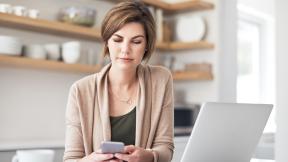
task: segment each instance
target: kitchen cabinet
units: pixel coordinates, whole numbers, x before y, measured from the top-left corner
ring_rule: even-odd
[[[0,26],[4,27],[13,28],[19,30],[25,30],[47,34],[55,35],[63,37],[67,37],[85,40],[98,41],[99,43],[101,38],[100,33],[100,29],[96,28],[91,28],[68,24],[60,22],[47,20],[37,19],[33,19],[25,17],[16,16],[11,14],[0,13]],[[54,61],[46,60],[36,60],[28,58],[22,57],[14,57],[2,55],[0,53],[0,64],[3,64],[11,66],[16,66],[40,69],[57,70],[65,71],[69,72],[92,73],[99,71],[101,67],[100,65],[90,66],[92,65],[76,64],[67,64],[63,62]],[[199,41],[195,42],[158,42],[155,47],[159,50],[166,51],[185,50],[190,49],[214,49],[214,44],[204,41]],[[190,9],[208,9],[213,8],[213,5],[209,3],[200,1],[188,3],[183,2],[175,5],[168,5],[164,2],[145,0],[143,1],[147,4],[162,8],[168,11],[178,11]],[[211,80],[214,78],[210,72],[193,72],[179,71],[177,72],[173,72],[173,76],[174,80]]]

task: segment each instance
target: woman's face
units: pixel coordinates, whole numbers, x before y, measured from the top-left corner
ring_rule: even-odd
[[[120,29],[112,35],[108,41],[108,45],[109,53],[112,64],[112,66],[116,66],[118,68],[122,70],[129,70],[136,69],[137,67],[141,62],[145,52],[146,42],[146,38],[144,28],[142,24],[133,22],[125,25]]]

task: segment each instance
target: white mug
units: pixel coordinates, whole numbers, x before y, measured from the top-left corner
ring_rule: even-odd
[[[18,16],[26,16],[27,12],[27,8],[23,6],[14,6],[13,9],[13,13]]]
[[[16,155],[12,158],[12,162],[52,162],[54,161],[54,157],[55,153],[53,150],[43,149],[41,150],[20,150],[16,151]]]
[[[34,18],[35,19],[39,17],[39,10],[35,9],[29,9],[27,13],[27,16],[31,18]]]
[[[70,64],[77,63],[79,61],[81,53],[81,47],[80,42],[76,41],[70,41],[72,42],[67,42],[63,43],[62,48],[62,53],[63,61],[66,63]]]

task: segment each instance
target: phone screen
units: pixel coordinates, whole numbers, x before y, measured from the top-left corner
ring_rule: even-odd
[[[101,149],[102,153],[120,153],[124,151],[124,143],[122,142],[106,141],[103,141],[101,144]]]

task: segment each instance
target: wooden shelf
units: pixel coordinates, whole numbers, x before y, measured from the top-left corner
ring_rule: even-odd
[[[21,67],[37,69],[42,69],[60,71],[79,73],[93,73],[97,72],[101,69],[100,65],[93,66],[89,65],[79,64],[67,64],[59,61],[41,60],[33,59],[20,56],[13,56],[1,55],[0,53],[0,65],[11,65],[17,67]],[[182,71],[180,72],[174,72],[172,73],[174,80],[212,80],[213,78],[212,74],[203,72],[196,72]]]
[[[10,56],[0,55],[0,64],[6,65],[10,65],[20,67],[25,67],[37,69],[45,69],[49,70],[62,71],[80,73],[94,73],[100,70],[100,65],[93,66],[89,65],[79,64],[67,64],[63,62],[58,61],[42,60],[34,59],[18,56]]]
[[[142,0],[145,4],[153,6],[159,8],[163,9],[166,12],[177,12],[187,10],[202,10],[213,9],[214,7],[214,5],[212,3],[203,1],[201,0],[192,0],[184,2],[172,3],[164,2],[160,0]],[[124,1],[122,0],[116,0],[117,1]],[[111,1],[115,1],[115,0],[111,0]]]
[[[212,49],[214,48],[214,44],[204,41],[198,41],[194,42],[175,42],[167,43],[163,42],[161,43],[157,43],[156,46],[159,50],[167,50],[171,51],[179,50],[196,49]]]
[[[54,35],[58,35],[67,37],[71,37],[89,40],[97,40],[99,41],[101,37],[99,29],[80,26],[65,23],[54,21],[45,20],[39,19],[34,19],[10,14],[0,13],[0,25],[3,26],[24,30],[29,30],[29,31],[45,33]]]
[[[161,42],[157,42],[156,45],[156,49],[163,50],[169,50],[169,43]]]
[[[34,31],[50,34],[77,38],[89,40],[95,40],[100,41],[101,37],[100,32],[98,29],[79,26],[63,23],[55,21],[44,20],[38,19],[34,19],[7,14],[0,13],[0,25],[3,26],[15,28],[17,29]],[[170,50],[193,49],[208,49],[213,48],[213,44],[204,41],[200,41],[198,42],[186,42],[188,43],[183,42],[161,43],[157,43],[156,48],[160,49],[161,50]]]
[[[188,71],[175,71],[177,72],[172,72],[172,73],[174,80],[184,81],[187,80],[213,80],[213,74],[210,72],[204,72]]]

